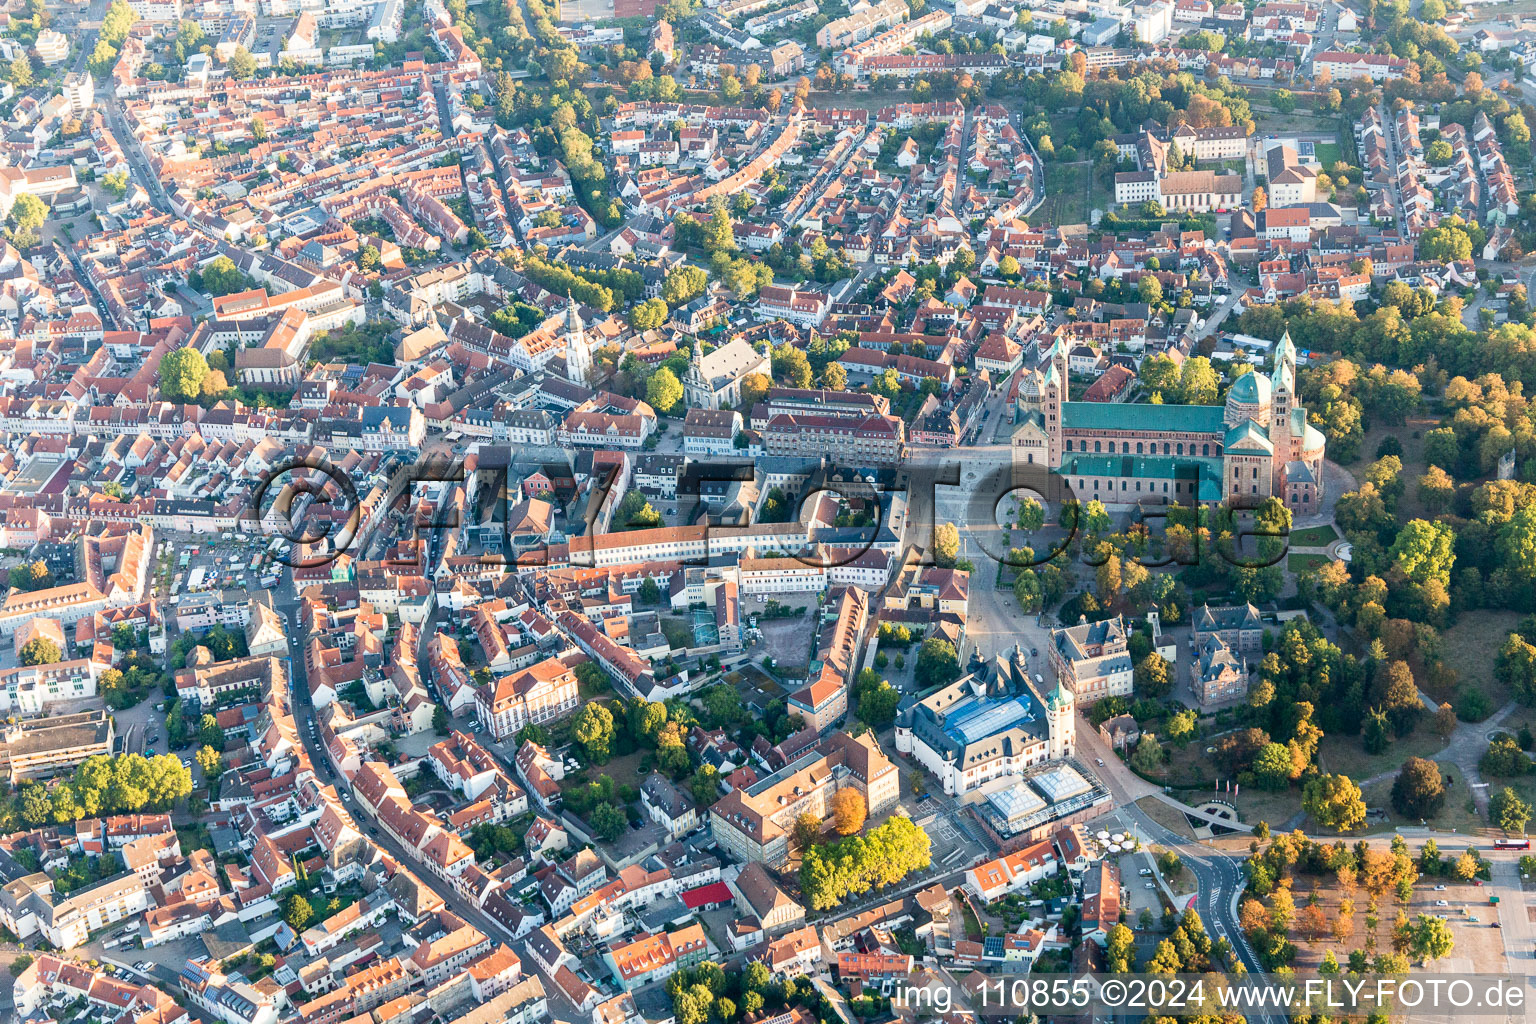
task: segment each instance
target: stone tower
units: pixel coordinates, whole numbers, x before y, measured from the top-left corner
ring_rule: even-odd
[[[584,327],[576,303],[568,295],[568,303],[561,328],[561,333],[565,339],[567,376],[571,381],[584,387],[590,387],[592,383],[591,353],[585,336]]]
[[[1069,386],[1066,349],[1059,336],[1045,358],[1047,363],[1041,388],[1042,394],[1041,409],[1048,438],[1048,465],[1053,468],[1061,467],[1063,451],[1062,425],[1063,407],[1069,396]]]
[[[1046,699],[1046,713],[1048,729],[1048,757],[1053,760],[1072,757],[1075,751],[1075,695],[1058,680],[1056,687]]]
[[[1295,378],[1295,349],[1287,330],[1277,344],[1271,376],[1272,389],[1269,440],[1273,446],[1274,476],[1273,493],[1281,493],[1280,484],[1285,466],[1294,458],[1291,431],[1291,414],[1295,404],[1296,389]]]

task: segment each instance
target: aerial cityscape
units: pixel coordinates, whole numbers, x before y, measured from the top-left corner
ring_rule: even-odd
[[[0,0],[0,1024],[886,1024],[1132,1020],[1138,1013],[990,1002],[1018,979],[1172,976],[1384,979],[1536,976],[1536,403],[1536,159],[1535,0]],[[1391,1000],[1152,1013],[1213,1024],[1454,1019]]]

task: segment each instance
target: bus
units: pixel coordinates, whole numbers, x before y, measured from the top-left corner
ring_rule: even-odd
[[[1494,850],[1529,850],[1531,846],[1529,838],[1501,838],[1494,841]]]

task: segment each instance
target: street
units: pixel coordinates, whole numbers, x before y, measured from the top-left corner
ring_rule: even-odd
[[[512,941],[503,927],[466,900],[450,885],[420,865],[416,858],[392,839],[354,800],[346,805],[367,833],[370,840],[403,863],[409,865],[418,879],[440,897],[454,913],[494,940],[504,942],[514,950],[522,961],[525,973],[538,974],[553,1012],[558,1019],[574,1019],[581,1014],[565,997],[553,981],[527,953],[525,941]],[[298,618],[298,603],[289,585],[279,589],[284,596],[273,603],[289,627],[291,710],[306,750],[319,777],[342,792],[349,792],[346,782],[335,775],[317,737],[303,723],[315,721],[315,710],[310,702],[303,658],[303,637]],[[425,628],[422,632],[423,642],[431,635]]]

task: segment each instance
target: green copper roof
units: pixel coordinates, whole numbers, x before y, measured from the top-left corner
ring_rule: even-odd
[[[1198,481],[1198,498],[1202,501],[1216,501],[1222,498],[1222,460],[1218,458],[1107,455],[1075,455],[1066,457],[1057,472],[1064,476],[1117,477],[1135,480],[1177,480],[1188,483]],[[1091,490],[1077,496],[1082,500],[1090,500],[1096,496]],[[1127,492],[1127,500],[1134,500],[1138,492]]]
[[[1223,444],[1226,450],[1242,445],[1247,441],[1251,441],[1264,451],[1273,452],[1273,446],[1265,431],[1252,421],[1244,421],[1226,431]]]
[[[1230,390],[1230,398],[1234,401],[1251,405],[1259,405],[1268,404],[1271,399],[1271,384],[1268,377],[1256,371],[1241,374]]]
[[[1219,436],[1225,433],[1224,408],[1220,406],[1193,406],[1084,402],[1068,402],[1063,404],[1062,417],[1063,426],[1068,429],[1116,431],[1127,430],[1201,432]]]

